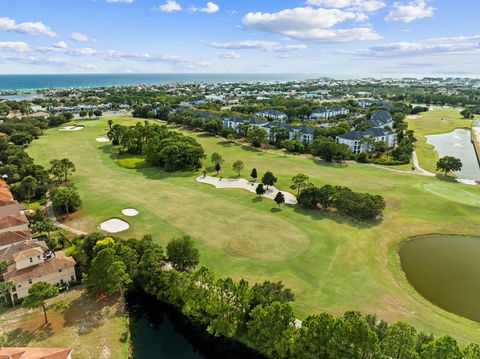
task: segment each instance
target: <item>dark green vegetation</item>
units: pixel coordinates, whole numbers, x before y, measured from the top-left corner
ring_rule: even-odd
[[[147,161],[154,166],[158,166],[167,171],[190,170],[194,170],[201,167],[201,160],[205,157],[203,149],[199,143],[193,138],[183,135],[177,132],[168,130],[166,126],[151,124],[146,121],[144,124],[138,123],[134,126],[125,126],[109,123],[109,130],[107,134],[113,145],[117,146],[120,153],[124,154],[141,155],[145,155]]]
[[[480,286],[478,280],[478,274],[480,270],[480,238],[476,237],[448,236],[426,236],[413,239],[403,244],[399,252],[403,268],[410,282],[425,298],[445,309],[476,321],[480,322],[480,313],[478,309],[478,298],[480,294]]]
[[[167,257],[160,245],[154,243],[149,235],[138,241],[104,238],[98,232],[74,240],[76,248],[74,255],[82,261],[87,273],[85,279],[90,289],[110,296],[121,292],[131,284],[162,301],[172,305],[194,321],[199,323],[212,335],[242,340],[269,358],[373,358],[381,357],[402,358],[423,358],[428,359],[478,357],[480,353],[480,345],[472,344],[462,350],[451,336],[444,336],[435,340],[433,336],[418,332],[411,326],[401,321],[391,325],[373,315],[362,316],[359,312],[348,311],[342,316],[336,317],[326,313],[308,316],[302,324],[298,322],[291,304],[294,300],[294,294],[280,282],[274,283],[268,281],[252,286],[245,280],[236,281],[231,278],[219,277],[204,267],[193,272],[192,251],[194,247],[188,238],[174,239],[167,245]],[[186,264],[174,269],[167,269],[165,265],[173,259],[177,262]],[[173,253],[172,247],[182,248]]]
[[[450,156],[444,156],[437,161],[437,171],[444,171],[447,176],[449,172],[456,171],[460,171],[462,167],[462,163],[460,159]]]
[[[314,186],[310,186],[299,193],[298,202],[301,207],[312,210],[321,208],[325,211],[334,209],[343,215],[350,217],[356,220],[368,220],[379,219],[386,206],[385,202],[382,196],[378,195],[373,195],[366,193],[357,193],[346,187],[326,185],[319,188]]]
[[[90,231],[106,219],[118,215],[122,209],[132,207],[141,211],[138,217],[125,218],[132,226],[121,237],[140,237],[151,232],[156,241],[164,245],[174,236],[190,235],[202,254],[200,262],[222,277],[245,278],[251,282],[282,281],[295,292],[296,301],[292,304],[300,320],[312,313],[328,312],[338,316],[349,310],[375,314],[391,323],[402,320],[422,331],[440,336],[450,334],[463,344],[476,340],[478,324],[436,307],[417,293],[407,280],[401,268],[397,252],[399,244],[408,237],[433,233],[475,235],[479,227],[480,188],[412,174],[404,174],[372,166],[352,163],[327,163],[308,156],[285,156],[282,151],[258,151],[207,134],[178,130],[197,139],[209,158],[215,151],[223,157],[222,177],[237,176],[231,165],[240,159],[245,163],[244,176],[257,169],[257,183],[266,171],[271,171],[277,179],[275,186],[283,191],[290,191],[292,176],[298,173],[305,174],[316,187],[332,184],[350,188],[355,192],[381,195],[387,204],[381,221],[374,223],[358,223],[335,213],[305,210],[286,205],[279,211],[270,211],[277,205],[271,200],[257,200],[255,194],[240,190],[221,190],[197,183],[195,179],[202,171],[168,173],[156,167],[128,169],[117,165],[117,153],[110,144],[100,144],[94,140],[108,131],[107,119],[79,122],[86,127],[81,131],[68,132],[52,129],[33,143],[27,150],[40,164],[47,165],[51,159],[67,157],[74,162],[77,170],[72,177],[82,198],[82,209],[70,217],[66,224],[85,231]],[[135,125],[137,119],[116,117],[114,122],[127,126]],[[210,175],[215,173],[209,162],[204,168]],[[425,113],[433,117],[434,111]]]

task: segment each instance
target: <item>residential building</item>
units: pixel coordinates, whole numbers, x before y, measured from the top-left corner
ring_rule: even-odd
[[[19,231],[9,231],[1,233],[0,234],[0,251],[8,247],[17,243],[24,242],[32,239],[32,234],[30,230],[21,230]]]
[[[0,234],[3,233],[13,231],[20,231],[29,230],[29,222],[24,214],[20,213],[16,214],[0,217]]]
[[[61,285],[76,281],[75,266],[76,262],[72,257],[68,257],[64,251],[52,252],[43,241],[31,240],[12,245],[0,251],[0,260],[6,260],[9,264],[6,271],[3,275],[4,281],[13,281],[14,287],[10,293],[13,301],[15,302],[27,296],[29,288],[36,282],[46,282],[55,285]]]
[[[388,149],[396,146],[397,142],[397,134],[389,129],[379,128],[371,128],[364,131],[351,131],[342,135],[336,136],[336,142],[348,145],[351,150],[354,154],[358,154],[362,152],[370,152],[374,150],[373,144],[364,140],[368,138],[375,142],[382,141],[386,143]]]
[[[0,347],[0,359],[71,359],[72,349],[66,348],[47,348],[25,347]]]
[[[348,109],[341,107],[333,107],[331,108],[318,108],[314,110],[310,116],[311,121],[312,120],[327,119],[341,115],[346,115],[349,113],[349,109]]]
[[[285,121],[288,117],[286,113],[277,110],[269,109],[263,109],[265,110],[257,111],[256,116],[270,119],[271,120]]]
[[[364,109],[373,105],[375,101],[366,99],[362,99],[357,101],[358,106]]]
[[[390,112],[389,112],[385,110],[376,110],[374,111],[373,111],[371,116],[369,120],[368,121],[372,128],[393,128],[394,122]]]
[[[10,189],[4,179],[0,179],[0,217],[3,216],[18,214],[21,211],[22,207],[14,198],[10,191]]]

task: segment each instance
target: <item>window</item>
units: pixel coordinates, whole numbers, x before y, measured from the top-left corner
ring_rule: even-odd
[[[28,282],[30,284],[32,284],[32,279],[29,279]]]
[[[62,272],[63,269],[59,269],[59,272]]]
[[[22,287],[20,283],[17,287],[17,288],[21,288]]]
[[[32,262],[33,264],[33,258],[31,257],[29,259],[31,264]]]
[[[75,279],[73,275],[71,277],[71,281],[74,281]]]

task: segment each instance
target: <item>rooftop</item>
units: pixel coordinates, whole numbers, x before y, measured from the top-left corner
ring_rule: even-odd
[[[0,350],[0,359],[67,359],[71,353],[73,349],[65,348],[49,348],[9,347],[2,347]]]

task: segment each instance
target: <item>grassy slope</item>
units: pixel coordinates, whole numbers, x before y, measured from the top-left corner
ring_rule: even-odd
[[[52,158],[70,157],[78,167],[74,180],[79,186],[84,203],[82,211],[72,217],[68,224],[86,230],[93,230],[101,221],[114,216],[121,217],[121,208],[134,207],[140,210],[139,217],[125,218],[132,226],[124,235],[128,237],[150,233],[163,244],[174,235],[189,234],[195,238],[202,253],[202,262],[219,274],[252,280],[282,280],[295,291],[297,298],[295,306],[300,318],[311,312],[327,311],[337,314],[353,309],[376,314],[388,320],[405,320],[423,330],[436,333],[451,333],[463,341],[478,340],[479,324],[461,318],[433,306],[413,290],[405,279],[396,253],[400,242],[411,236],[434,233],[452,233],[477,234],[480,223],[478,211],[480,188],[445,182],[432,178],[399,173],[367,165],[351,164],[328,164],[304,157],[289,156],[285,158],[280,152],[265,153],[237,145],[230,145],[218,138],[200,134],[193,134],[203,145],[209,158],[212,152],[220,152],[225,159],[223,177],[233,176],[232,163],[239,158],[245,162],[244,176],[255,166],[261,175],[269,169],[279,178],[278,187],[289,191],[290,179],[295,173],[306,173],[316,185],[328,183],[348,186],[355,190],[382,194],[388,205],[383,222],[377,225],[360,225],[316,212],[306,212],[284,205],[281,212],[271,212],[275,204],[270,200],[257,201],[253,194],[240,190],[221,190],[195,181],[195,173],[166,173],[154,168],[126,169],[115,163],[111,145],[94,142],[95,138],[106,134],[107,126],[104,120],[82,122],[86,129],[76,132],[66,132],[53,129],[32,144],[28,151],[39,163],[46,164]],[[472,198],[465,203],[450,195],[458,188]],[[116,123],[133,124],[136,120],[113,118]]]
[[[409,128],[414,130],[417,140],[416,147],[416,151],[419,161],[420,166],[424,169],[432,172],[436,172],[436,163],[438,160],[438,153],[434,150],[434,146],[427,144],[425,135],[447,133],[452,131],[457,128],[470,128],[472,123],[472,119],[464,119],[460,114],[460,110],[449,108],[439,108],[422,113],[415,118],[408,119]]]
[[[69,304],[69,308],[62,312],[48,311],[49,324],[45,325],[42,310],[26,310],[19,306],[0,314],[0,334],[4,334],[8,337],[6,345],[11,346],[69,347],[73,349],[73,357],[80,359],[99,358],[103,359],[112,358],[128,359],[128,341],[124,342],[120,341],[121,336],[128,331],[126,318],[119,303],[115,303],[108,301],[95,300],[85,294],[78,286],[54,299],[64,300]]]

